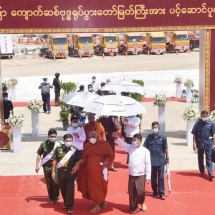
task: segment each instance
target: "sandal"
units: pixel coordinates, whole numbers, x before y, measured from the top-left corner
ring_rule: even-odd
[[[107,208],[108,207],[108,203],[105,201],[103,202],[99,205],[103,208]]]
[[[93,206],[95,207],[91,209],[90,212],[91,213],[95,213],[99,211],[100,211],[101,207],[100,209],[100,206],[96,205],[97,206]]]
[[[69,213],[67,214],[72,214],[74,212],[71,210],[66,211]]]

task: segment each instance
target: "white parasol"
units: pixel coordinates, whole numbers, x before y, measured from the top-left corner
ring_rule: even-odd
[[[114,95],[105,95],[107,96],[102,96],[93,100],[94,101],[89,102],[84,109],[87,112],[96,113],[94,114],[100,115],[119,116],[129,116],[146,113],[146,109],[143,105],[132,98],[124,96]]]
[[[65,97],[62,99],[62,103],[63,102],[69,105],[81,107],[85,107],[86,105],[87,104],[94,99],[100,97],[99,95],[86,91],[82,91],[84,92],[78,92],[70,93]]]
[[[138,93],[142,95],[145,95],[145,91],[144,87],[143,87],[136,83],[123,80],[124,81],[120,80],[115,80],[108,83],[108,84],[101,88],[101,91],[112,91],[117,93],[118,94],[122,92]]]

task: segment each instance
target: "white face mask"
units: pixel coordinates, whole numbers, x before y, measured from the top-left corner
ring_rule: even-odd
[[[72,142],[66,142],[64,143],[66,147],[71,147],[72,146]]]
[[[133,146],[138,147],[138,142],[136,141],[132,141],[132,145],[135,145]]]
[[[86,115],[86,113],[81,113],[81,115],[80,113],[81,117],[85,117]]]
[[[92,79],[93,82],[97,81],[95,80],[97,79]]]
[[[203,122],[204,120],[204,122],[207,121],[208,118],[206,118],[203,117],[201,118]]]
[[[159,131],[159,129],[157,128],[153,128],[152,131],[152,133],[158,133]]]
[[[78,128],[79,123],[72,123],[72,126],[76,128],[77,126]]]
[[[110,117],[108,115],[104,115],[105,119],[106,118]]]
[[[90,140],[91,143],[94,144],[96,143],[96,138],[91,137]]]
[[[47,83],[47,81],[43,81],[43,83]]]
[[[4,97],[3,100],[6,100],[4,101],[8,100],[8,97]]]
[[[56,138],[49,138],[50,143],[51,142],[55,142],[56,140]]]
[[[93,89],[94,88],[89,88],[90,93]]]

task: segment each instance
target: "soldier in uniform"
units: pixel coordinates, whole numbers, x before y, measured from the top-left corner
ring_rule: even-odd
[[[63,138],[63,143],[55,149],[54,153],[52,157],[53,161],[52,172],[52,177],[55,178],[56,171],[55,170],[57,166],[58,170],[58,179],[59,185],[64,202],[64,204],[63,208],[67,209],[67,211],[69,214],[73,213],[74,197],[74,183],[76,175],[71,173],[72,171],[76,169],[75,166],[78,160],[77,153],[76,155],[77,148],[72,145],[73,143],[72,144],[73,139],[71,134],[65,134]]]
[[[60,98],[61,83],[59,79],[60,73],[55,73],[55,79],[54,77],[53,82],[55,97],[55,106],[59,106]]]
[[[42,82],[39,86],[39,89],[41,89],[41,93],[43,104],[43,109],[44,113],[50,114],[51,109],[50,104],[50,88],[54,88],[53,87],[50,83],[47,83],[47,78],[43,78],[43,84]]]
[[[153,196],[156,197],[159,195],[162,200],[165,200],[164,179],[164,173],[165,163],[169,163],[168,150],[167,140],[166,136],[163,135],[159,133],[159,123],[155,121],[155,122],[152,123],[152,133],[147,136],[145,140],[144,145],[150,152],[151,160],[151,167],[152,165],[151,172],[151,184],[153,192]]]
[[[51,158],[53,154],[54,148],[58,147],[56,146],[61,144],[56,141],[57,134],[56,130],[52,129],[51,128],[48,132],[48,140],[42,142],[37,152],[36,167],[35,172],[36,170],[37,174],[40,168],[40,160],[41,162],[41,166],[43,167],[44,174],[48,192],[50,203],[51,204],[55,203],[53,202],[60,203],[59,196],[59,189],[57,180],[57,176],[53,178],[52,177],[52,164],[53,160]],[[57,170],[55,169],[54,171],[56,172]],[[42,156],[42,160],[41,160],[41,156]]]
[[[214,124],[212,121],[208,120],[208,112],[206,111],[202,111],[201,114],[201,118],[194,126],[192,131],[193,137],[193,149],[195,152],[198,148],[198,160],[200,175],[202,177],[204,177],[205,172],[204,163],[204,152],[206,156],[206,166],[208,173],[209,177],[209,181],[213,181],[214,175],[213,177],[212,158],[212,150],[213,144],[215,148],[215,129]]]

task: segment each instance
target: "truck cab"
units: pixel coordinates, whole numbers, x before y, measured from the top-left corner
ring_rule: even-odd
[[[164,32],[151,32],[147,34],[148,51],[151,53],[158,54],[158,55],[160,54],[164,54],[162,53],[166,52],[166,38]]]
[[[116,34],[101,34],[103,35],[98,35],[95,40],[95,53],[98,54],[112,55],[116,56],[116,55],[118,52],[118,35]]]
[[[168,37],[167,35],[166,47],[167,51],[172,52],[170,51],[179,52],[185,52],[189,50],[190,50],[190,43],[189,32],[187,31],[174,31],[176,32],[171,32]]]
[[[64,35],[58,34],[60,35],[50,35],[47,44],[45,44],[45,48],[44,46],[40,51],[41,54],[39,55],[45,55],[45,57],[52,58],[67,58],[69,50],[69,46],[68,42],[67,35],[62,34]]]
[[[121,53],[126,54],[124,53],[131,54],[138,54],[138,55],[142,53],[143,51],[143,38],[141,34],[139,33],[131,33],[127,34],[124,34],[123,37],[123,46],[121,43],[119,49]]]
[[[74,56],[88,56],[88,57],[93,55],[94,54],[94,50],[93,35],[89,34],[83,34],[79,35],[72,35],[72,44],[71,49],[72,47],[71,55]]]

